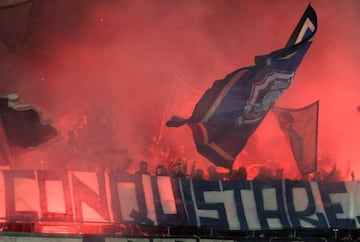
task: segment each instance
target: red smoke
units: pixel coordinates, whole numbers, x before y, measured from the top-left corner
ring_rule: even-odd
[[[225,0],[169,1],[156,0],[146,1],[45,0],[38,0],[31,10],[28,20],[28,26],[23,43],[13,52],[2,50],[0,62],[0,71],[2,78],[0,89],[2,93],[18,92],[23,100],[32,103],[50,117],[60,130],[65,140],[69,138],[67,132],[78,125],[83,125],[84,138],[96,148],[83,158],[87,163],[108,162],[117,151],[127,149],[132,158],[131,169],[136,169],[139,159],[149,159],[150,169],[154,169],[159,160],[153,161],[149,147],[160,133],[159,150],[168,145],[178,155],[182,152],[192,161],[197,159],[203,168],[211,164],[196,154],[189,128],[170,129],[163,126],[162,119],[169,105],[174,81],[177,77],[201,94],[217,79],[223,78],[226,74],[240,67],[252,65],[255,55],[265,54],[284,46],[294,27],[309,2],[298,0],[289,2],[284,0],[270,1],[261,0],[253,1]],[[360,57],[360,37],[358,29],[360,2],[356,0],[331,2],[315,0],[311,3],[318,14],[319,27],[313,43],[298,71],[291,86],[278,101],[277,105],[290,108],[302,107],[320,99],[319,135],[318,154],[332,156],[344,174],[348,163],[355,174],[360,174],[357,162],[360,158],[357,145],[360,134],[359,122],[360,116],[356,109],[360,102],[359,97],[360,84],[357,70]],[[257,160],[290,170],[296,167],[286,148],[274,147],[274,143],[281,144],[283,137],[270,114],[249,142],[251,146],[239,156],[236,166],[251,166],[256,158],[245,155],[250,149],[256,150]],[[50,151],[44,150],[30,153],[18,158],[18,167],[33,168],[65,166],[57,156],[48,153],[57,151],[53,146]],[[334,164],[319,164],[322,170]]]

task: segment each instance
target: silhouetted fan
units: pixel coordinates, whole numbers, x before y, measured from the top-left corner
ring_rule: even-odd
[[[57,130],[52,126],[48,124],[44,124],[41,119],[40,115],[37,110],[31,107],[29,104],[18,102],[18,94],[12,94],[4,97],[0,97],[0,115],[5,132],[9,147],[13,147],[16,146],[21,148],[36,147],[40,145],[49,141],[57,136]]]

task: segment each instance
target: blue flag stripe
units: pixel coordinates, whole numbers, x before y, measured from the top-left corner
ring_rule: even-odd
[[[206,122],[211,118],[218,108],[218,107],[223,100],[223,99],[228,93],[230,89],[234,86],[241,76],[242,73],[241,72],[237,72],[229,81],[223,88],[220,92],[220,93],[216,98],[215,100],[202,120],[202,122]]]

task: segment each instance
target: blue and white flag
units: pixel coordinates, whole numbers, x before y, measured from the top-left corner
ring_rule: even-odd
[[[317,18],[314,9],[309,5],[300,20],[285,47],[281,49],[274,51],[267,55],[259,56],[255,57],[255,66],[241,68],[227,75],[224,79],[215,81],[212,87],[206,91],[196,105],[190,118],[186,119],[174,116],[165,124],[169,127],[177,127],[186,124],[191,128],[195,144],[199,153],[216,165],[231,169],[236,157],[242,150],[246,144],[248,139],[257,128],[276,101],[280,96],[290,85],[296,71],[311,44],[317,28]]]

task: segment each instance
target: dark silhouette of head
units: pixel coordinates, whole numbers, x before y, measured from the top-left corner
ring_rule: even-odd
[[[284,112],[286,111],[282,112],[281,112],[278,117],[278,122],[280,129],[284,131],[285,132],[287,132],[291,130],[294,122],[294,117],[288,112]]]

